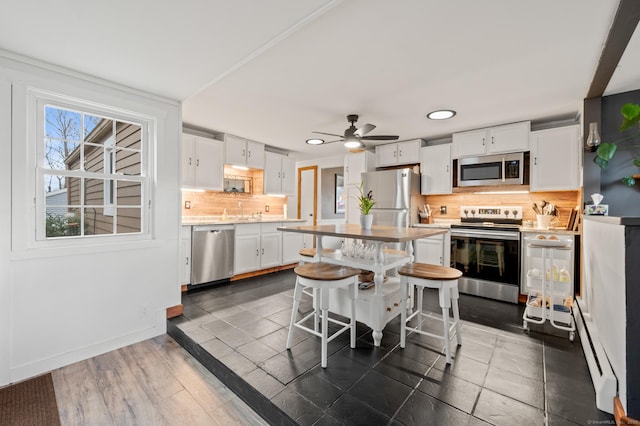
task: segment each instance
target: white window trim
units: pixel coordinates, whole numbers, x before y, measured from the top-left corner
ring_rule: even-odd
[[[113,200],[116,199],[114,180],[105,181],[103,188],[103,199],[104,204],[103,215],[108,216],[114,216],[115,212],[115,206]],[[115,165],[115,134],[112,135],[104,144],[104,160],[103,158],[105,173],[108,174],[113,174]]]
[[[153,216],[151,199],[153,191],[154,164],[152,160],[155,145],[157,124],[155,117],[70,97],[34,88],[26,88],[27,112],[27,126],[32,130],[27,132],[29,145],[27,151],[32,153],[34,176],[34,190],[32,223],[34,223],[35,234],[28,246],[35,248],[58,247],[68,247],[119,242],[129,242],[153,239],[151,219]],[[140,126],[142,130],[141,153],[141,176],[125,176],[125,180],[137,181],[141,183],[141,232],[136,233],[74,236],[46,238],[45,213],[46,207],[45,202],[44,173],[52,170],[43,168],[45,164],[43,139],[45,134],[44,121],[44,105],[52,105],[72,110],[79,110],[85,113],[111,118],[119,121],[132,123]],[[97,174],[68,170],[55,170],[56,174],[67,176],[104,178],[104,174]]]

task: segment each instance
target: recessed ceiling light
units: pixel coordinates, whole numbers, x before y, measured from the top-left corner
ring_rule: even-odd
[[[312,145],[317,145],[324,144],[325,141],[323,139],[315,138],[311,138],[306,140],[306,143]]]
[[[451,118],[455,116],[456,112],[452,110],[437,110],[431,112],[427,114],[427,118],[435,120],[442,120]]]

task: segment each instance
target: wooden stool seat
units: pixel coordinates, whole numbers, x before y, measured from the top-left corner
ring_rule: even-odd
[[[398,270],[398,274],[418,278],[434,280],[456,280],[462,276],[462,272],[456,269],[449,267],[438,265],[419,263],[411,263],[404,266]]]
[[[404,250],[400,250],[384,248],[383,251],[385,254],[390,255],[402,256],[406,256],[406,251]]]
[[[328,264],[323,262],[319,262],[317,263],[306,263],[295,268],[294,271],[298,276],[314,280],[332,281],[339,280],[360,274],[360,270],[344,266]]]
[[[450,338],[454,329],[458,345],[462,344],[460,329],[460,324],[458,302],[459,295],[458,290],[458,279],[462,276],[462,272],[456,269],[444,266],[420,263],[412,263],[404,266],[398,270],[401,280],[401,331],[400,344],[401,348],[405,347],[407,329],[416,333],[445,340],[445,348],[446,363],[451,364]],[[423,317],[431,316],[423,312],[423,296],[424,288],[431,288],[438,289],[440,306],[442,310],[443,334],[441,335],[428,332],[422,330]],[[408,294],[415,286],[417,290],[417,298],[416,311],[407,317],[407,300]],[[418,327],[408,327],[407,323],[417,315],[419,322]],[[449,307],[453,312],[454,321],[450,325],[449,318]]]
[[[355,303],[357,296],[359,269],[319,262],[305,263],[293,269],[297,275],[294,293],[294,298],[290,321],[290,325],[286,345],[287,350],[291,347],[294,326],[321,338],[321,368],[327,368],[327,344],[344,331],[350,330],[350,347],[355,349],[356,327],[356,308]],[[350,321],[347,323],[337,319],[329,317],[329,290],[340,289],[346,289],[351,303]],[[313,289],[314,305],[313,311],[296,322],[296,318],[302,294],[306,287]],[[328,332],[328,322],[340,325],[342,327],[329,336]],[[302,324],[313,316],[314,318],[314,328],[312,329]],[[321,327],[318,331],[318,318],[321,318]]]
[[[299,255],[301,256],[310,257],[315,257],[317,252],[315,248],[304,248],[299,251]],[[334,249],[323,249],[322,252],[323,255],[331,254],[336,252],[336,250]]]

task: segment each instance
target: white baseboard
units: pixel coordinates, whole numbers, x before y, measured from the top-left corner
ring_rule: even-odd
[[[589,369],[596,394],[596,404],[597,408],[608,413],[613,414],[614,410],[614,398],[617,394],[617,380],[611,367],[605,351],[600,341],[598,331],[595,325],[587,318],[582,315],[581,300],[576,299],[578,309],[574,311],[575,321]]]
[[[34,377],[79,361],[85,360],[138,342],[152,338],[166,333],[166,313],[163,312],[162,318],[158,316],[150,327],[121,336],[72,351],[57,355],[30,363],[17,366],[10,369],[10,383],[14,383],[32,377]]]

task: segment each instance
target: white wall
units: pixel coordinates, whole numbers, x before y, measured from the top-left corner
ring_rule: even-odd
[[[304,167],[314,166],[318,166],[317,187],[318,195],[317,206],[318,222],[320,225],[320,213],[322,210],[322,198],[320,195],[320,190],[322,187],[322,169],[327,168],[344,167],[344,156],[334,156],[330,157],[321,158],[296,162],[296,179],[298,174],[297,169]],[[297,211],[297,197],[289,197],[291,202],[296,202],[294,212]],[[333,221],[325,222],[322,223],[344,223],[344,219],[337,222]],[[291,210],[291,206],[289,206],[289,210]]]
[[[344,219],[321,220],[320,216],[322,209],[322,198],[320,195],[320,191],[322,187],[322,169],[327,168],[344,167],[344,156],[331,156],[333,157],[319,158],[320,159],[301,161],[296,163],[296,169],[316,165],[318,166],[317,187],[318,194],[317,205],[317,212],[318,216],[317,221],[318,225],[329,224],[344,223]],[[322,239],[324,248],[340,248],[342,239],[331,237],[326,237]],[[297,197],[290,197],[290,202],[292,198],[297,203]],[[297,209],[297,204],[295,208]]]
[[[11,228],[10,217],[11,205],[7,202],[11,195],[11,126],[10,122],[11,116],[10,104],[11,94],[11,85],[0,68],[0,148],[3,155],[0,155],[0,198],[6,202],[0,203],[0,386],[9,382],[10,347],[11,325],[10,321],[11,317],[11,290],[10,254]]]
[[[596,330],[612,368],[619,382],[618,389],[620,398],[626,410],[627,371],[626,366],[626,356],[627,352],[626,343],[626,305],[625,246],[625,226],[607,223],[587,218],[583,222],[583,291],[586,296],[588,316]]]
[[[0,158],[0,199],[12,201],[0,206],[0,386],[166,332],[165,309],[180,303],[180,289],[178,275],[178,260],[180,209],[179,171],[181,118],[179,103],[144,94],[94,79],[0,56],[0,139],[3,154]],[[34,185],[33,169],[24,167],[30,163],[28,146],[32,131],[27,127],[26,92],[28,86],[156,118],[154,157],[156,163],[152,194],[152,238],[144,241],[93,243],[81,247],[39,248],[32,243]],[[8,80],[13,86],[12,96],[7,89]]]

